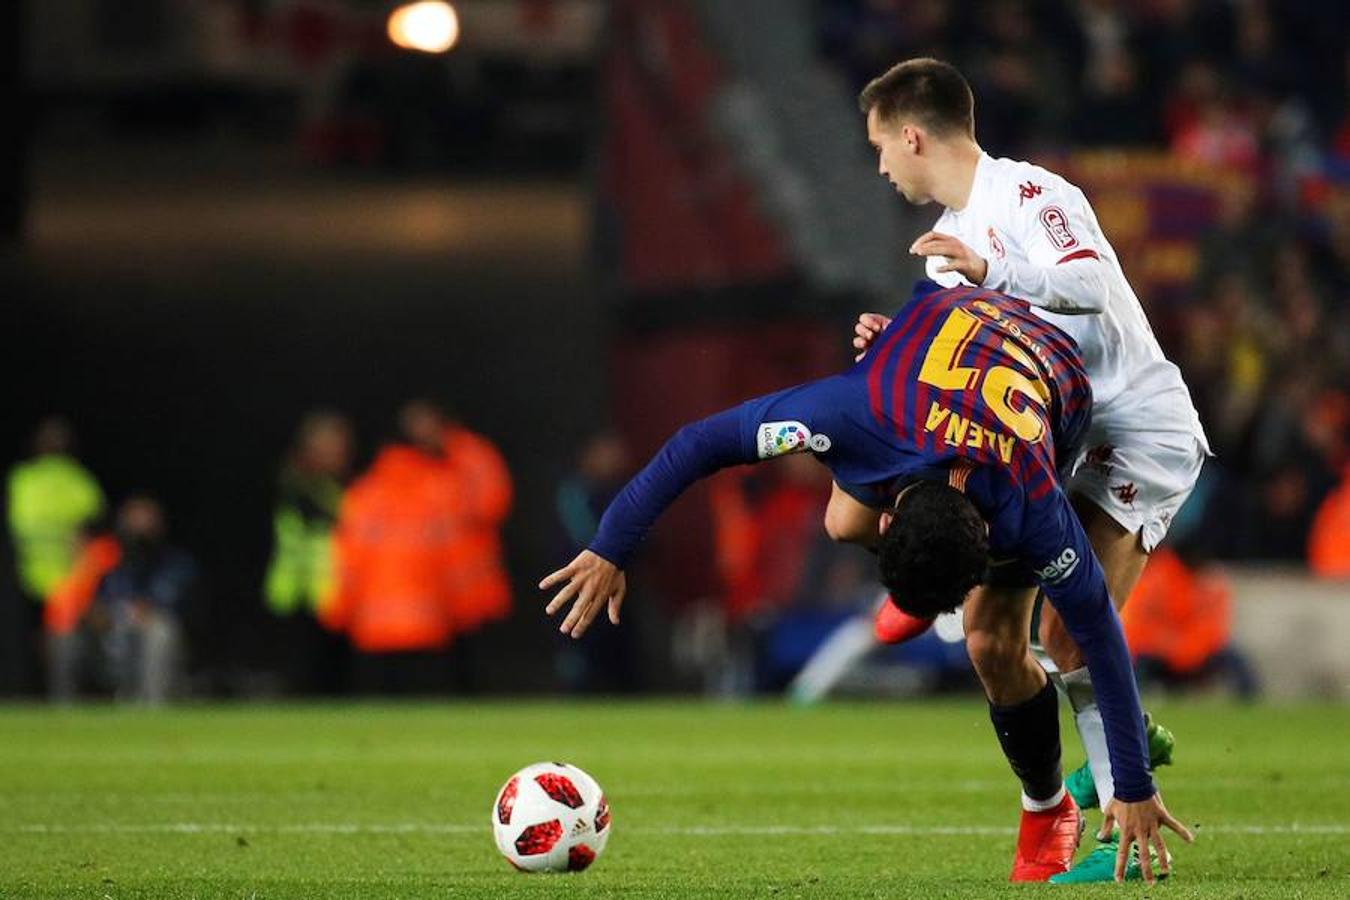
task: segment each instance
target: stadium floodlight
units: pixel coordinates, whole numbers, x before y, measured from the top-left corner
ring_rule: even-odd
[[[422,0],[403,5],[392,11],[387,22],[387,33],[393,43],[402,48],[429,53],[445,53],[455,46],[460,36],[459,18],[453,6],[441,0]]]

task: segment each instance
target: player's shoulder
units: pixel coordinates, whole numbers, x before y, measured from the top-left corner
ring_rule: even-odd
[[[986,162],[989,172],[993,198],[1000,207],[1016,210],[1051,198],[1075,199],[1082,196],[1082,191],[1062,176],[1042,166],[1023,160],[988,156]]]
[[[936,309],[950,309],[970,297],[973,291],[978,293],[980,289],[973,289],[967,286],[948,287],[925,277],[914,284],[910,302],[900,312],[888,327],[892,327],[902,333],[910,333],[912,323],[897,324],[902,316],[912,319],[924,312]]]

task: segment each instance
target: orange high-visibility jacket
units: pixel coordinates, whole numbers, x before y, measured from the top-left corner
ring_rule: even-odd
[[[823,497],[816,487],[783,481],[775,484],[752,504],[745,494],[746,475],[738,471],[712,480],[711,496],[714,542],[718,568],[724,586],[723,607],[729,618],[739,622],[757,613],[769,611],[790,601],[803,575],[824,508]]]
[[[435,649],[447,645],[456,629],[453,572],[461,517],[458,481],[443,461],[410,447],[396,446],[381,451],[369,471],[351,486],[343,498],[334,537],[338,576],[334,594],[320,610],[320,618],[328,627],[346,632],[355,647],[364,652],[391,652]]]
[[[72,569],[57,584],[48,597],[43,612],[45,629],[50,634],[67,634],[75,630],[92,602],[104,577],[117,566],[121,559],[121,547],[114,537],[107,535],[88,540],[79,551]]]
[[[1173,670],[1182,673],[1193,671],[1230,642],[1232,619],[1232,590],[1226,579],[1218,570],[1206,571],[1191,570],[1172,550],[1163,547],[1153,553],[1121,614],[1127,641],[1133,655],[1159,657]]]
[[[1309,537],[1308,562],[1314,574],[1323,578],[1350,578],[1350,468],[1348,468],[1340,485],[1323,501],[1314,520]]]
[[[495,446],[485,438],[459,426],[452,426],[445,433],[445,463],[454,480],[459,520],[449,550],[452,583],[451,600],[458,631],[471,631],[488,622],[503,619],[510,613],[512,597],[503,557],[501,529],[513,502],[513,486],[508,468]]]

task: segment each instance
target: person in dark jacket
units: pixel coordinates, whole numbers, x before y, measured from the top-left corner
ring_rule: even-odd
[[[198,582],[198,568],[190,554],[168,543],[164,513],[157,501],[143,494],[127,499],[118,510],[113,546],[98,575],[90,584],[91,597],[70,602],[79,612],[69,628],[50,628],[49,651],[52,699],[59,701],[71,701],[84,686],[110,687],[116,699],[158,704],[181,694],[185,651],[184,622],[191,611]],[[103,545],[96,540],[88,545],[90,551]]]

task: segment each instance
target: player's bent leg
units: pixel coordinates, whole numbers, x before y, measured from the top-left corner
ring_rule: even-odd
[[[1128,530],[1092,501],[1075,495],[1073,505],[1102,567],[1109,592],[1117,610],[1122,607],[1138,582],[1149,555],[1144,549],[1138,533]],[[1056,611],[1047,604],[1042,609],[1039,637],[1042,646],[1060,671],[1068,673],[1083,668],[1084,663],[1081,652],[1068,633]]]
[[[1042,646],[1061,674],[1058,681],[1074,713],[1075,724],[1087,754],[1087,763],[1070,774],[1066,784],[1081,806],[1104,806],[1114,793],[1104,726],[1082,655],[1056,611],[1047,604],[1042,608],[1039,635]],[[1122,607],[1138,580],[1148,557],[1138,533],[1128,529],[1091,499],[1077,494],[1073,499],[1076,512],[1101,563],[1109,591],[1117,608]]]
[[[1029,630],[1036,589],[984,586],[967,599],[964,609],[967,649],[989,699],[990,718],[1007,760],[1022,784],[1023,809],[1011,881],[1043,881],[1068,869],[1082,830],[1082,816],[1063,786],[1056,691],[1029,651]]]
[[[1036,594],[1035,588],[1009,588],[984,585],[974,591],[963,606],[963,623],[968,654],[990,702],[1001,705],[1017,704],[1032,698],[1047,684],[1047,675],[1030,653],[1029,640],[1030,622]]]
[[[1113,782],[1104,725],[1080,651],[1069,635],[1056,611],[1047,605],[1042,609],[1039,637],[1045,651],[1062,674],[1057,678],[1074,714],[1075,723],[1086,752],[1087,761],[1067,776],[1066,788],[1081,807],[1104,806],[1113,796]],[[1089,498],[1074,496],[1075,509],[1103,568],[1110,594],[1117,609],[1122,608],[1138,581],[1148,558],[1138,532],[1129,531]],[[1118,844],[1113,837],[1101,842],[1069,871],[1052,877],[1055,884],[1081,884],[1113,881]],[[1170,732],[1150,720],[1147,724],[1151,767],[1169,764],[1174,740]],[[1130,858],[1126,872],[1127,881],[1142,877],[1137,854]]]

